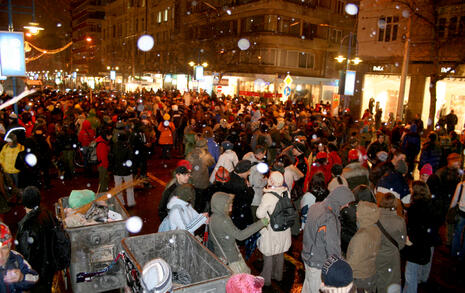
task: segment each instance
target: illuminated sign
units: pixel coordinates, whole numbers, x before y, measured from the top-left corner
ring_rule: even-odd
[[[372,69],[372,71],[376,71],[380,72],[384,71],[384,66],[373,66]]]
[[[354,71],[347,70],[346,73],[345,78],[345,82],[344,95],[352,95],[354,94],[355,84],[356,72]]]
[[[1,75],[6,76],[25,76],[25,63],[24,40],[24,35],[20,32],[16,32],[0,31],[0,53]]]
[[[110,70],[110,78],[111,80],[115,80],[116,78],[116,71],[112,70],[111,72]]]
[[[441,73],[455,73],[455,70],[450,70],[453,68],[449,67],[441,67]]]
[[[194,78],[196,80],[203,80],[204,69],[203,66],[197,66],[195,67]]]

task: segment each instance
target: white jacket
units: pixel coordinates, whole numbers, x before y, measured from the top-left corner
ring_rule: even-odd
[[[289,228],[284,231],[274,231],[269,223],[268,226],[264,228],[260,231],[261,236],[258,240],[258,248],[262,254],[266,256],[270,256],[282,253],[288,251],[291,245],[292,238],[291,237],[291,229]],[[284,192],[287,192],[288,196],[291,196],[286,187],[281,187],[270,188],[264,189],[264,192],[261,203],[257,209],[256,214],[257,218],[261,219],[267,217],[269,220],[269,215],[267,214],[272,214],[278,201],[277,197],[268,191],[272,191],[277,193],[282,196]]]
[[[170,200],[167,205],[168,210],[169,210],[168,214],[170,226],[170,230],[187,230],[192,234],[201,226],[206,223],[207,219],[204,215],[198,214],[188,202],[182,200],[175,196],[173,196]]]
[[[232,150],[227,150],[222,154],[221,154],[215,167],[210,177],[210,183],[214,183],[215,181],[215,175],[217,170],[222,166],[229,172],[232,172],[239,161],[236,153]]]
[[[254,190],[254,196],[252,201],[251,206],[259,206],[260,202],[261,202],[263,193],[263,189],[267,184],[267,179],[263,174],[259,172],[257,168],[257,164],[261,162],[255,156],[253,152],[248,152],[250,153],[245,154],[243,158],[243,160],[249,160],[252,164],[256,164],[251,168],[251,172],[249,176],[249,181]]]
[[[295,181],[297,181],[303,177],[304,177],[304,175],[297,167],[293,165],[290,165],[286,167],[284,173],[284,180],[290,192],[292,189]]]

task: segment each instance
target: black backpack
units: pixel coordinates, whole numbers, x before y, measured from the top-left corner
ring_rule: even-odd
[[[297,212],[291,200],[288,195],[287,191],[281,196],[275,192],[268,192],[274,195],[279,199],[271,216],[268,212],[270,219],[271,228],[275,231],[284,231],[289,228],[290,228],[297,222],[299,217]]]
[[[64,230],[62,225],[53,215],[49,214],[51,225],[49,234],[50,248],[50,259],[52,264],[56,271],[65,269],[69,267],[71,259],[71,242],[69,236],[65,230]]]

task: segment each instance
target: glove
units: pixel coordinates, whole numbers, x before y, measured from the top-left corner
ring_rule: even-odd
[[[261,220],[263,224],[265,227],[268,226],[269,222],[269,219],[265,217],[266,218],[262,218]]]

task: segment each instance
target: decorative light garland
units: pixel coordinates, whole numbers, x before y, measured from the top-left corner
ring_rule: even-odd
[[[57,49],[49,50],[42,49],[38,47],[27,41],[25,41],[25,45],[27,45],[33,48],[41,53],[40,55],[33,57],[26,58],[26,63],[36,60],[47,54],[56,54],[61,52],[65,50],[73,44],[73,42],[72,41],[67,44],[63,47]]]

